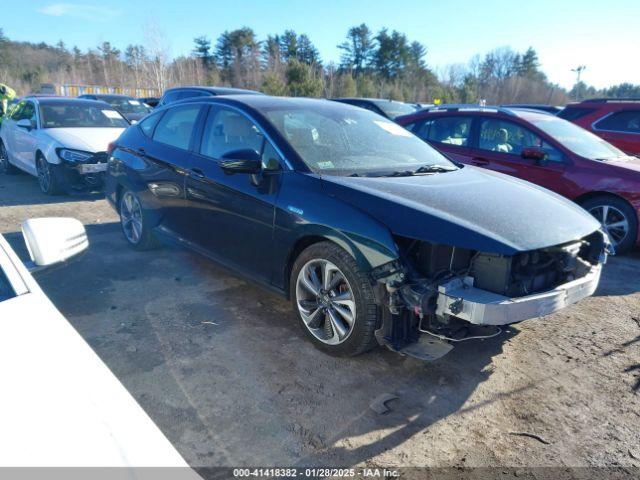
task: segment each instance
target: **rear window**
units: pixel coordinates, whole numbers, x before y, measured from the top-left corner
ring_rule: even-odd
[[[598,121],[594,126],[596,129],[601,130],[613,131],[629,133],[640,133],[640,110],[635,111],[632,110],[628,111],[622,111],[611,114]]]
[[[572,107],[570,106],[563,109],[557,116],[566,120],[572,121],[578,119],[587,115],[595,111],[595,109],[590,108]]]
[[[98,127],[109,128],[126,128],[129,124],[119,112],[106,105],[94,104],[91,102],[64,102],[55,102],[57,103],[41,104],[40,108],[42,124],[43,128],[94,128]]]

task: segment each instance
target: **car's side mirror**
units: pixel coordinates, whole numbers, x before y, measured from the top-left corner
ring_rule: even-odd
[[[36,127],[35,123],[28,119],[19,119],[16,124],[18,127],[30,130],[34,129]]]
[[[72,218],[36,218],[27,220],[22,225],[22,232],[31,260],[26,266],[30,272],[37,272],[66,261],[86,250],[89,244],[85,229],[81,222]]]
[[[540,165],[545,165],[547,162],[547,158],[548,156],[546,152],[540,148],[534,147],[524,148],[521,153],[521,158],[528,160],[531,160],[535,162]]]
[[[231,151],[222,156],[220,165],[224,172],[229,174],[236,173],[256,174],[261,172],[262,168],[262,163],[260,154],[252,149],[242,149]]]

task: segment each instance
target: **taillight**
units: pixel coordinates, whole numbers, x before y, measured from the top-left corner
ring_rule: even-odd
[[[116,143],[114,142],[110,142],[108,145],[107,150],[107,154],[110,156],[115,148],[116,147]]]

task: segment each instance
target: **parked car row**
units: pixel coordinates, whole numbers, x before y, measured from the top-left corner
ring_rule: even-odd
[[[551,313],[594,293],[611,242],[622,251],[636,243],[640,203],[638,162],[601,139],[558,117],[529,109],[452,106],[421,109],[405,105],[385,115],[341,101],[283,98],[212,88],[184,87],[166,91],[155,110],[131,126],[118,110],[103,101],[46,97],[24,99],[0,131],[0,167],[7,171],[17,167],[37,175],[43,192],[56,193],[68,176],[87,185],[91,174],[103,176],[106,196],[120,216],[124,238],[135,250],[153,248],[162,240],[181,244],[213,259],[290,299],[303,331],[318,348],[335,355],[356,355],[378,344],[421,358],[435,358],[451,350],[450,340],[499,334],[499,326]],[[414,112],[398,118],[395,112]]]

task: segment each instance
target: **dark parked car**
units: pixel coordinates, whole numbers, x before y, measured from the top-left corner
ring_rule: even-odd
[[[160,98],[158,97],[143,97],[138,99],[141,102],[153,108],[154,108],[159,104]]]
[[[640,160],[630,157],[602,139],[556,116],[526,109],[464,106],[436,108],[398,119],[398,123],[404,126],[456,161],[486,168],[527,180],[556,192],[578,203],[595,216],[608,234],[617,251],[626,252],[640,241],[638,225],[640,212]]]
[[[152,110],[137,99],[134,98],[127,95],[115,94],[82,94],[78,98],[83,99],[101,101],[107,103],[119,112],[130,122],[136,122]]]
[[[334,98],[333,101],[352,105],[372,111],[389,119],[392,120],[400,116],[412,113],[422,108],[415,104],[409,104],[402,102],[392,100],[371,98]]]
[[[559,116],[584,128],[599,136],[628,154],[640,157],[640,99],[590,99],[579,103],[569,104]]]
[[[510,108],[522,108],[541,111],[555,115],[559,114],[563,109],[563,107],[543,104],[506,104],[501,107]]]
[[[118,211],[125,239],[135,249],[150,248],[161,238],[187,246],[290,298],[303,330],[320,349],[335,355],[356,355],[380,343],[422,359],[445,354],[451,346],[433,335],[451,338],[485,325],[502,325],[550,313],[593,293],[606,255],[606,238],[596,220],[572,202],[521,180],[469,166],[459,167],[396,123],[365,110],[332,101],[245,95],[195,98],[165,106],[125,131],[111,148],[107,179],[106,196]]]
[[[177,87],[166,90],[160,100],[157,106],[162,106],[177,101],[189,98],[198,97],[229,95],[241,95],[243,94],[264,95],[260,92],[251,90],[235,88],[221,87],[191,86],[184,87]]]

